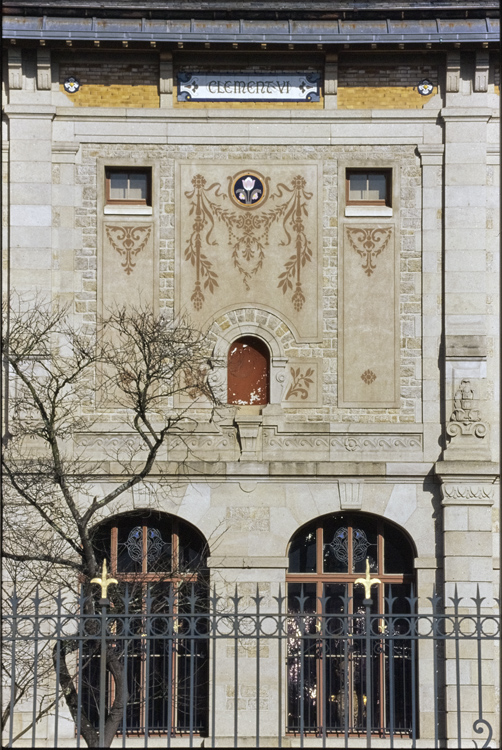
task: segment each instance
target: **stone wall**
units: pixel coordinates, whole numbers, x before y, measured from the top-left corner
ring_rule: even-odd
[[[126,65],[123,60],[116,60],[112,59],[98,63],[79,60],[73,63],[67,62],[61,63],[59,67],[59,87],[61,92],[65,94],[75,107],[110,107],[159,108],[159,68],[157,62],[134,62]],[[80,84],[80,89],[74,94],[67,93],[64,88],[64,81],[70,76],[76,78]]]
[[[272,147],[249,146],[239,148],[241,163],[249,167],[265,158],[270,162],[287,162],[317,160],[321,161],[323,175],[321,208],[322,236],[322,270],[323,278],[322,301],[322,341],[299,343],[283,321],[285,335],[283,342],[285,356],[302,361],[321,359],[323,372],[322,405],[310,408],[286,408],[290,421],[309,421],[413,423],[421,421],[420,359],[421,355],[420,332],[421,299],[420,294],[421,265],[420,260],[420,170],[414,149],[408,146],[286,147],[278,146]],[[367,158],[376,156],[398,165],[401,183],[401,204],[396,226],[399,263],[399,283],[400,353],[399,372],[400,404],[393,408],[339,408],[337,387],[338,377],[338,183],[338,165],[365,165]],[[159,184],[153,190],[158,192],[159,252],[158,294],[160,308],[174,309],[175,257],[175,162],[199,159],[225,164],[236,159],[233,147],[215,146],[147,146],[102,144],[99,148],[89,143],[83,146],[81,164],[76,165],[76,181],[82,191],[82,203],[76,209],[76,223],[82,233],[82,248],[76,252],[76,270],[82,279],[76,286],[76,308],[86,321],[93,321],[98,301],[94,286],[97,282],[98,213],[103,210],[98,205],[97,160],[122,160],[124,164],[150,161],[159,165]],[[258,313],[251,304],[248,314],[254,319]],[[247,312],[237,310],[235,315],[247,317]]]
[[[400,64],[392,66],[373,66],[372,65],[340,65],[338,69],[338,98],[337,105],[339,109],[422,109],[431,97],[438,93],[438,72],[436,66],[426,65]],[[418,92],[417,85],[425,78],[433,84],[434,88],[430,95],[424,96]]]

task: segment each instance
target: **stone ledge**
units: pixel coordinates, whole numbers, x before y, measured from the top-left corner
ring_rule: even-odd
[[[230,568],[236,569],[249,568],[255,569],[266,568],[283,568],[287,569],[289,565],[289,558],[284,556],[241,556],[227,556],[213,555],[208,558],[207,564],[210,569],[221,568],[229,569]]]
[[[437,477],[441,479],[446,476],[449,479],[462,482],[464,480],[472,484],[472,477],[475,476],[480,481],[484,481],[494,483],[500,479],[500,468],[498,463],[489,461],[451,460],[438,461],[434,465],[434,471]]]

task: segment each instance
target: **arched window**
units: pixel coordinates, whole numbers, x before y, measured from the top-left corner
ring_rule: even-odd
[[[287,581],[289,613],[295,615],[290,621],[290,638],[288,644],[288,730],[317,734],[323,728],[334,734],[360,734],[366,731],[367,710],[370,703],[372,732],[382,735],[388,734],[390,724],[394,733],[407,736],[412,723],[412,654],[409,640],[371,640],[371,655],[366,654],[364,586],[354,583],[365,576],[367,558],[371,577],[380,579],[381,584],[371,586],[372,614],[388,613],[390,593],[394,598],[392,613],[409,614],[412,591],[414,550],[407,537],[392,524],[378,517],[360,513],[338,513],[320,517],[302,527],[290,540]],[[371,658],[371,685],[366,684],[367,658]],[[404,620],[393,624],[394,631],[404,624]],[[383,619],[378,627],[386,627]]]
[[[228,354],[228,403],[243,405],[264,405],[269,403],[269,388],[270,354],[267,346],[262,340],[251,336],[245,336],[234,341],[230,347]]]
[[[208,593],[207,544],[201,534],[189,523],[156,511],[137,511],[112,518],[94,529],[93,543],[99,565],[106,558],[109,572],[119,583],[109,589],[110,613],[117,617],[115,632],[131,636],[119,638],[113,647],[127,678],[127,701],[124,720],[118,730],[122,733],[158,733],[174,735],[191,731],[203,735],[207,733],[208,699],[208,642],[204,635],[205,621],[198,622],[197,637],[188,637],[194,613],[206,611]],[[95,641],[89,641],[82,682],[82,707],[85,714],[96,727],[99,722],[100,649]],[[109,674],[107,692],[108,711],[114,700],[116,681]]]

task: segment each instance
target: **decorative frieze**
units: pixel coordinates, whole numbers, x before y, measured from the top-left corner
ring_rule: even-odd
[[[332,438],[330,442],[332,448],[349,452],[363,452],[374,451],[378,452],[395,450],[412,452],[422,450],[422,436],[418,434],[414,435],[387,435],[383,436],[373,435],[351,435],[344,436],[342,435]]]
[[[329,438],[325,437],[320,437],[316,435],[292,435],[282,436],[276,435],[270,436],[267,430],[265,440],[265,446],[271,449],[280,449],[286,451],[294,451],[317,452],[329,449]]]
[[[441,484],[441,490],[443,498],[443,504],[484,504],[493,505],[495,489],[493,485],[483,484],[446,484]]]
[[[131,274],[135,269],[137,261],[137,257],[146,246],[148,242],[152,230],[152,226],[121,226],[105,225],[106,235],[112,247],[121,257],[121,266],[127,275]]]
[[[371,276],[376,267],[376,259],[386,248],[389,244],[392,234],[392,227],[369,227],[365,228],[353,227],[347,227],[346,232],[350,247],[363,259],[362,268],[367,275]]]

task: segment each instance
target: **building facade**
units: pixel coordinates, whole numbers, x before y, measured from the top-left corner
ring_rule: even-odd
[[[375,612],[384,612],[390,585],[400,598],[418,596],[417,613],[430,614],[434,590],[442,597],[445,612],[476,613],[475,596],[484,615],[493,615],[499,588],[498,423],[499,77],[497,8],[494,3],[378,3],[268,3],[218,2],[141,4],[31,3],[5,3],[3,116],[4,192],[4,291],[32,292],[35,287],[48,297],[72,304],[75,321],[91,326],[114,305],[145,303],[173,315],[185,314],[208,335],[213,365],[208,380],[221,405],[180,399],[174,408],[187,408],[198,427],[187,436],[171,437],[147,485],[119,498],[102,519],[108,554],[155,514],[158,535],[188,535],[187,545],[207,545],[209,580],[220,596],[233,596],[237,584],[243,611],[252,610],[257,585],[263,611],[272,612],[289,585],[288,608],[323,614],[323,597],[350,596],[354,613],[364,604],[355,577],[365,575],[365,558],[381,583],[372,588]],[[256,643],[247,656],[244,642],[238,682],[233,683],[235,654],[224,646],[215,686],[207,675],[209,706],[217,710],[216,743],[254,742],[256,706],[260,707],[262,743],[300,744],[363,742],[367,715],[355,667],[341,682],[333,661],[304,650],[288,657],[278,724],[277,642],[261,646],[261,689],[256,688]],[[445,666],[440,719],[433,690],[433,645],[419,642],[418,672],[404,672],[393,690],[413,692],[413,704],[401,701],[392,720],[380,698],[373,708],[372,735],[387,747],[390,720],[399,730],[395,746],[429,745],[473,747],[481,740],[496,748],[499,702],[497,642],[488,643],[481,659],[482,687],[472,652]],[[73,436],[93,461],[130,437],[111,409],[99,409],[99,420],[88,433]],[[175,739],[181,746],[205,733],[203,709],[187,740],[187,724]],[[300,662],[311,697],[294,694],[291,675]],[[159,473],[170,478],[169,493],[152,492]],[[96,481],[96,492],[117,480],[105,471]],[[387,672],[372,671],[383,696]],[[42,730],[51,744],[51,722]],[[131,732],[145,721],[131,718]]]

